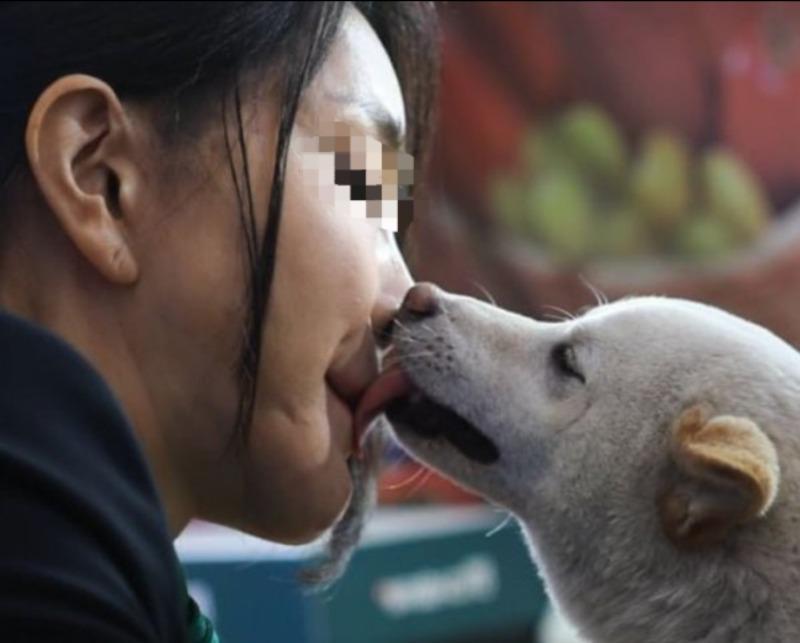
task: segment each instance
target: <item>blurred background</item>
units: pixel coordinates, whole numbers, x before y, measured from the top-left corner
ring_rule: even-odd
[[[714,304],[770,328],[791,343],[800,344],[800,191],[800,5],[780,2],[592,3],[459,2],[442,5],[442,82],[433,162],[403,248],[415,277],[538,318],[559,317],[595,304],[595,288],[611,299],[633,294],[658,294],[684,297]],[[313,548],[281,548],[209,525],[193,524],[177,543],[194,596],[216,623],[224,642],[372,643],[573,643],[579,640],[553,618],[516,524],[506,515],[390,449],[381,486],[381,506],[345,578],[328,595],[305,597],[293,582],[295,570],[315,554]]]

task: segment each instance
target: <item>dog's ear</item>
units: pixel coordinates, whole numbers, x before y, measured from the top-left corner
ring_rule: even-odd
[[[750,419],[725,415],[711,417],[709,410],[703,405],[696,405],[684,411],[672,427],[672,459],[678,470],[676,479],[659,500],[660,517],[666,534],[677,546],[694,547],[714,544],[724,539],[733,528],[762,516],[767,512],[776,497],[780,475],[777,453],[773,444],[764,432]]]

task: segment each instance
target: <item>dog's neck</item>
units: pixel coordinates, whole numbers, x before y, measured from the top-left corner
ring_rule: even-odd
[[[592,643],[754,643],[782,643],[800,640],[800,597],[797,593],[800,569],[793,573],[786,569],[788,557],[797,547],[785,542],[781,550],[749,548],[743,559],[729,550],[706,554],[687,555],[674,550],[671,544],[654,534],[649,539],[638,532],[612,529],[600,532],[564,529],[564,524],[551,526],[525,525],[532,554],[546,577],[549,591],[561,607]]]

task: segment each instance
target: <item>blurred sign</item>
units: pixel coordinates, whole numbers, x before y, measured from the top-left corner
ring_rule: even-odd
[[[512,642],[522,632],[532,632],[546,605],[544,591],[515,523],[487,537],[500,518],[497,513],[485,507],[383,508],[375,517],[344,578],[326,595],[305,594],[294,581],[297,571],[310,562],[318,551],[315,547],[284,547],[266,543],[230,530],[206,525],[192,526],[175,544],[184,565],[192,594],[214,620],[223,643],[425,643],[487,640]]]
[[[374,598],[379,607],[390,617],[399,617],[417,613],[427,613],[447,608],[460,607],[491,602],[495,599],[499,589],[499,570],[493,558],[482,555],[474,555],[467,558],[450,568],[437,569],[433,567],[408,574],[377,580],[373,594]]]

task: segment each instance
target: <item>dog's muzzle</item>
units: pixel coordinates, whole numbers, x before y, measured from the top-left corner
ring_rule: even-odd
[[[374,425],[373,419],[382,412],[397,429],[406,429],[425,439],[433,440],[444,439],[468,459],[483,464],[492,464],[501,457],[497,446],[477,428],[451,408],[434,400],[418,387],[399,363],[394,363],[382,373],[365,392],[356,410],[354,434],[355,452],[358,453],[368,431]]]
[[[479,430],[453,410],[439,403],[417,390],[409,397],[393,400],[385,410],[386,416],[395,427],[403,427],[426,439],[444,439],[468,459],[486,465],[499,461],[500,454],[496,445]]]

